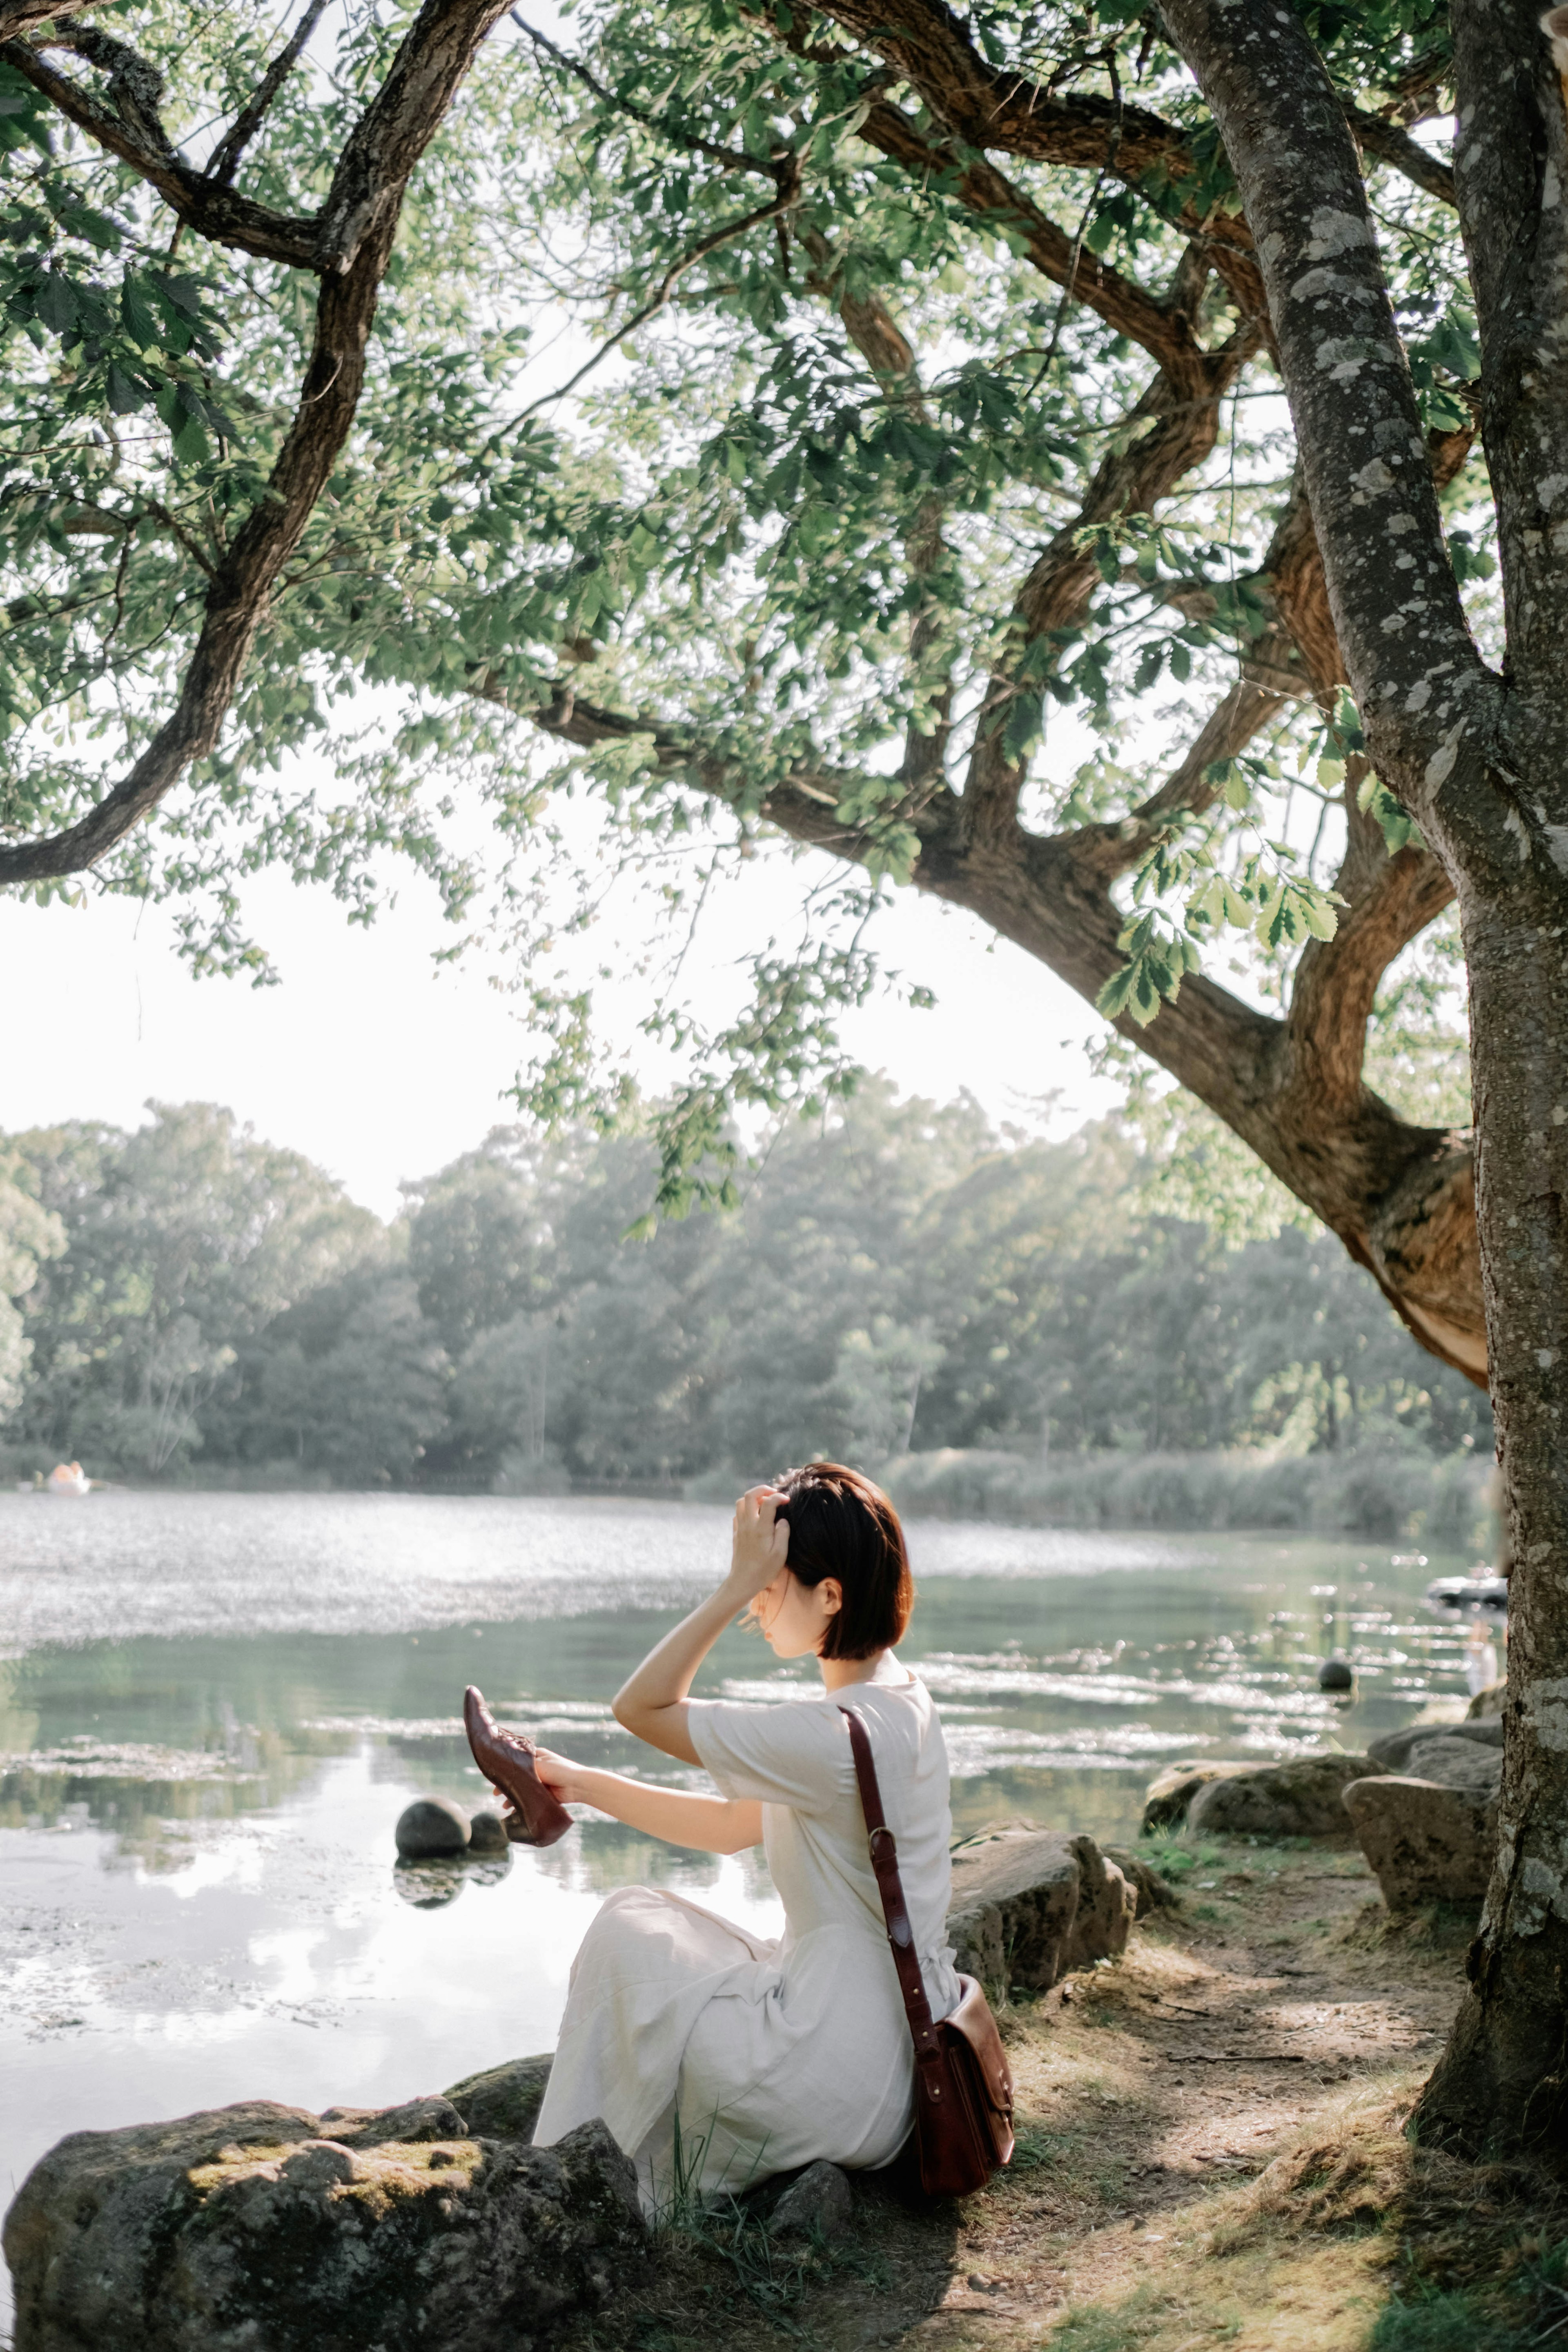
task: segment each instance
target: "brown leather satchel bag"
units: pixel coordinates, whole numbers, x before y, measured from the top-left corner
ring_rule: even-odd
[[[914,2139],[922,2189],[931,2197],[963,2196],[978,2189],[1011,2159],[1014,2147],[1012,2080],[995,2021],[978,1981],[961,1974],[962,1999],[957,2009],[942,2021],[933,2021],[921,1973],[897,1862],[895,1837],[887,1826],[866,1724],[857,1708],[845,1706],[858,1786],[869,1835],[869,1853],[882,1903],[889,1944],[902,1992],[917,2059]]]

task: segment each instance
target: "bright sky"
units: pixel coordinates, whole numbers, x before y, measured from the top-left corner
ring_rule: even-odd
[[[384,1217],[399,1207],[398,1182],[427,1174],[517,1114],[501,1095],[529,1047],[516,1002],[492,984],[496,965],[435,966],[432,952],[452,941],[427,887],[405,881],[398,903],[368,931],[349,925],[331,895],[268,876],[247,887],[247,914],[282,972],[281,985],[261,990],[226,980],[193,981],[176,957],[168,911],[110,898],[40,908],[0,896],[0,1002],[6,1009],[0,1060],[0,1129],[87,1117],[134,1127],[146,1098],[224,1102],[269,1140],[305,1151]],[[855,1017],[847,1034],[856,1055],[906,1090],[947,1099],[967,1086],[996,1118],[1039,1123],[1038,1097],[1061,1091],[1047,1125],[1057,1134],[1110,1104],[1115,1091],[1089,1071],[1083,1047],[1103,1026],[1089,1008],[1043,967],[971,921],[904,891],[879,929],[884,961],[937,990],[935,1013],[876,1003]],[[714,909],[685,967],[692,998],[720,1013],[732,985],[731,964],[763,902],[795,898],[814,869],[762,860]],[[626,988],[606,998],[604,1032],[612,1047],[635,1048],[639,992]],[[607,962],[629,943],[598,937],[594,945]]]

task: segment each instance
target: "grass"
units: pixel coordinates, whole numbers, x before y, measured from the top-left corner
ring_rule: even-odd
[[[656,2199],[649,2231],[663,2285],[677,2284],[682,2291],[675,2310],[641,2307],[633,2313],[620,2338],[626,2352],[687,2352],[695,2342],[707,2343],[721,2316],[751,2309],[777,2337],[811,2342],[796,2315],[809,2291],[836,2279],[853,2279],[874,2292],[886,2283],[886,2263],[856,2235],[829,2245],[819,2230],[781,2240],[769,2226],[767,2198],[756,2195],[749,2179],[732,2189],[706,2193],[700,2186],[714,2127],[697,2133],[683,2130],[679,2114],[674,2119],[668,2192]],[[706,2321],[695,2337],[684,2330],[699,2314]],[[588,2341],[601,2340],[591,2327]]]

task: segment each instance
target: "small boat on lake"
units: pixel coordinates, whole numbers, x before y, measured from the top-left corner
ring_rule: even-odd
[[[51,1496],[84,1496],[90,1492],[91,1483],[78,1461],[68,1465],[58,1464],[44,1483],[43,1491]]]
[[[1459,1613],[1477,1607],[1494,1612],[1505,1612],[1508,1607],[1509,1589],[1507,1578],[1492,1575],[1476,1574],[1436,1579],[1426,1587],[1426,1601],[1447,1613]]]

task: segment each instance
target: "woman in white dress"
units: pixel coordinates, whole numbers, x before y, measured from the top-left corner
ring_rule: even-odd
[[[731,1568],[718,1590],[656,1647],[616,1696],[614,1713],[625,1727],[665,1754],[707,1769],[720,1795],[679,1793],[586,1768],[540,1748],[537,1774],[562,1801],[584,1801],[635,1827],[685,1847],[728,1853],[762,1843],[787,1922],[782,1939],[759,1938],[678,1894],[636,1886],[611,1894],[594,1920],[574,1961],[559,2046],[533,2137],[545,2146],[596,2116],[637,2163],[644,2202],[655,2209],[677,2193],[738,2192],[770,2175],[825,2158],[848,2168],[877,2168],[894,2158],[912,2126],[913,2050],[875,1881],[842,1704],[853,1703],[867,1725],[933,2017],[948,2015],[960,1995],[945,1937],[951,1832],[948,1765],[940,1721],[927,1689],[893,1655],[914,1599],[901,1528],[888,1497],[852,1470],[818,1462],[742,1496],[735,1511]],[[693,1676],[725,1626],[744,1609],[781,1658],[816,1656],[822,1696],[768,1704],[691,1699]]]

